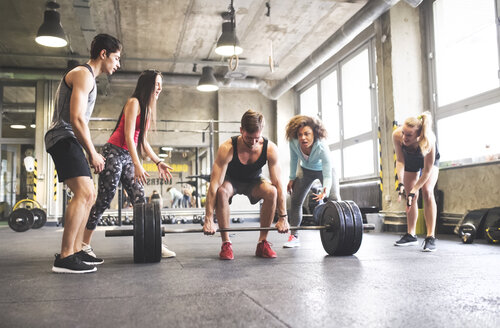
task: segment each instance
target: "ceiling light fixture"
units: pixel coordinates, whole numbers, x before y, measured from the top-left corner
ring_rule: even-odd
[[[11,127],[9,128],[16,129],[26,129],[26,126],[21,124],[13,124],[9,126]]]
[[[236,33],[236,28],[235,11],[233,5],[233,0],[231,2],[227,12],[224,12],[222,15],[223,19],[228,20],[222,23],[222,33],[217,42],[215,52],[220,55],[228,57],[236,55],[240,55],[243,51],[243,49],[240,45]]]
[[[204,92],[209,92],[216,91],[219,89],[217,80],[216,79],[213,72],[213,68],[209,66],[206,66],[202,68],[202,74],[197,87],[197,90]]]
[[[37,36],[35,39],[36,42],[44,46],[51,47],[63,47],[67,45],[66,37],[64,31],[60,22],[60,14],[56,11],[60,6],[54,1],[48,1],[46,5],[46,9],[44,13],[44,20],[38,31]]]

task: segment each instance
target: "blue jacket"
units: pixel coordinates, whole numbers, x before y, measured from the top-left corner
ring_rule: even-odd
[[[326,189],[326,195],[330,195],[330,189],[332,185],[332,169],[330,159],[330,151],[328,146],[323,142],[318,139],[314,142],[309,158],[306,161],[301,151],[298,139],[293,139],[289,142],[290,152],[290,173],[289,180],[296,180],[296,174],[298,162],[300,158],[300,165],[307,169],[317,171],[322,171],[323,177],[323,185]]]

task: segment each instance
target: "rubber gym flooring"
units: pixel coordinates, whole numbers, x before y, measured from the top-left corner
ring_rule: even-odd
[[[62,228],[46,226],[40,229],[17,234],[4,225],[0,230],[0,327],[279,327],[498,327],[500,323],[500,245],[488,245],[481,239],[468,246],[452,235],[438,235],[438,252],[425,254],[416,246],[401,248],[392,246],[399,234],[366,232],[360,250],[352,257],[329,257],[323,250],[318,231],[301,231],[302,248],[282,249],[286,236],[271,231],[268,238],[278,255],[277,259],[261,259],[254,256],[258,232],[243,232],[232,236],[235,261],[219,261],[220,238],[195,234],[169,235],[166,243],[178,256],[155,264],[133,264],[132,237],[105,238],[103,228],[99,226],[92,244],[97,255],[106,260],[96,273],[80,275],[51,273],[53,254],[59,250]],[[200,225],[170,226],[175,228],[196,227]]]

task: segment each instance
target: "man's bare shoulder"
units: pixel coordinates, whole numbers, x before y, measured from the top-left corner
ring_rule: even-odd
[[[90,72],[87,68],[82,66],[79,66],[68,72],[65,78],[66,82],[70,87],[85,88],[85,89],[92,88],[94,83],[94,78]]]
[[[224,155],[230,154],[232,155],[233,150],[232,139],[228,139],[219,146],[218,153]]]

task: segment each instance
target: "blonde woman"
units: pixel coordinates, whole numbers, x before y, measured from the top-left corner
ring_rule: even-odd
[[[434,195],[434,188],[437,182],[439,171],[438,165],[440,156],[436,144],[436,138],[432,130],[432,117],[430,112],[425,112],[417,117],[411,117],[407,118],[402,126],[397,128],[393,133],[393,141],[397,158],[396,164],[396,168],[398,179],[403,182],[399,187],[399,195],[406,195],[407,203],[407,233],[399,240],[395,242],[394,246],[406,246],[417,245],[417,237],[415,234],[418,212],[417,203],[419,190],[422,189],[422,193],[424,204],[424,214],[427,231],[422,250],[428,252],[436,251],[435,238],[435,230],[437,211],[437,207]]]
[[[297,115],[290,120],[286,127],[286,138],[289,142],[290,152],[290,175],[287,190],[291,195],[291,206],[289,212],[289,221],[292,226],[300,226],[302,219],[302,206],[306,196],[315,180],[320,180],[323,186],[322,190],[317,194],[313,194],[315,201],[323,200],[327,195],[329,200],[340,200],[339,185],[335,171],[330,162],[330,151],[328,146],[322,140],[327,137],[327,132],[321,121],[315,118],[303,115]],[[297,231],[291,231],[288,241],[282,246],[285,248],[300,247],[300,243]],[[297,170],[300,163],[300,168],[297,175]]]

